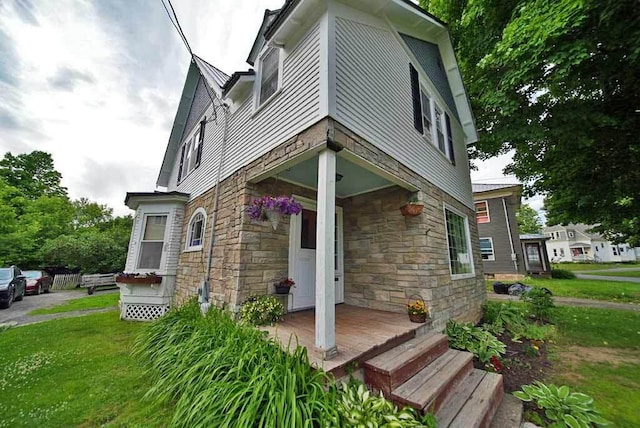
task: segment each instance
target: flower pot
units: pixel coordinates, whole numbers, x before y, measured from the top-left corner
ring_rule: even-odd
[[[427,318],[426,314],[409,314],[410,321],[416,323],[425,323]]]
[[[290,288],[291,287],[278,285],[276,284],[275,286],[276,294],[289,294]]]
[[[132,276],[126,276],[120,275],[115,277],[115,283],[136,284],[160,284],[162,280],[162,277],[157,275],[153,276],[140,277]]]
[[[400,207],[400,210],[403,216],[408,217],[406,216],[412,217],[417,216],[421,214],[424,208],[424,205],[420,204],[407,204]]]

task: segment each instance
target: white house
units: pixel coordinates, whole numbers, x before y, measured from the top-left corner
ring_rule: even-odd
[[[635,249],[627,244],[613,244],[600,235],[589,231],[593,226],[581,224],[570,224],[566,226],[558,225],[546,227],[543,231],[544,235],[550,238],[546,241],[547,251],[552,262],[590,261],[599,262],[621,262],[636,261],[636,253]]]

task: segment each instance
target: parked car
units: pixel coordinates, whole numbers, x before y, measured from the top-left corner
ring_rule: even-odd
[[[26,278],[17,266],[12,266],[8,268],[0,268],[0,308],[9,308],[13,302],[22,300],[25,294],[26,288]]]
[[[26,278],[26,294],[33,294],[38,295],[42,293],[49,293],[52,285],[53,279],[46,272],[42,271],[33,270],[23,271],[23,273]]]

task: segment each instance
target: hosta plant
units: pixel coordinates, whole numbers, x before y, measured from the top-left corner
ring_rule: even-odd
[[[603,418],[594,407],[592,398],[588,395],[576,392],[571,392],[567,386],[558,387],[552,384],[546,385],[536,380],[533,384],[522,386],[522,391],[517,391],[512,394],[523,401],[534,402],[539,408],[544,410],[545,417],[551,421],[550,428],[570,427],[571,428],[589,428],[610,425],[610,422]]]
[[[486,365],[491,361],[492,357],[498,357],[506,352],[506,345],[489,332],[477,327],[470,323],[463,324],[458,323],[454,320],[448,320],[445,331],[449,339],[449,343],[452,348],[471,352],[481,362]]]

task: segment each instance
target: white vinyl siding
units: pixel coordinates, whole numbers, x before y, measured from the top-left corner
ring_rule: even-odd
[[[251,96],[236,110],[230,115],[228,129],[228,138],[221,178],[224,179],[236,171],[320,120],[320,78],[320,45],[319,28],[316,24],[297,44],[290,52],[282,51],[281,92],[254,115],[254,100]],[[189,193],[192,200],[215,185],[215,179],[220,159],[223,125],[222,114],[218,111],[218,120],[208,122],[204,141],[201,166],[195,170],[176,185],[179,163],[178,155],[169,181],[168,191],[177,191]],[[214,117],[210,106],[203,114],[209,118]]]
[[[375,26],[339,17],[335,17],[335,64],[336,98],[335,111],[329,111],[337,120],[466,205],[472,209],[473,203],[466,150],[462,128],[450,113],[454,150],[457,161],[455,166],[439,148],[438,144],[426,145],[424,137],[414,129],[411,84],[409,70],[410,59],[389,26],[384,21]]]

